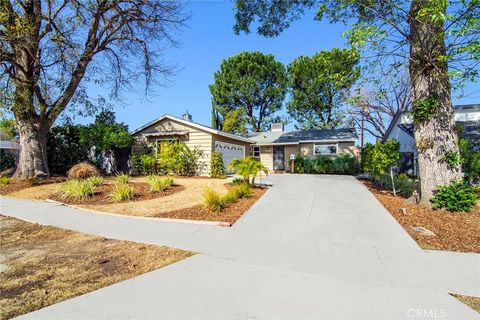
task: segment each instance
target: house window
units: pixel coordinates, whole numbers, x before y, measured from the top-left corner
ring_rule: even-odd
[[[314,144],[314,155],[333,155],[337,154],[337,145],[335,144]]]
[[[258,146],[252,146],[252,156],[255,158],[260,158],[260,147]]]

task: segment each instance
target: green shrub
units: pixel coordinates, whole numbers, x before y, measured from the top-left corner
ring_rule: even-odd
[[[412,196],[418,185],[417,181],[410,178],[406,175],[401,173],[393,178],[395,187],[396,194],[405,198],[408,198]],[[375,178],[375,183],[386,189],[392,190],[393,188],[392,183],[392,179],[390,175],[385,174],[379,177]]]
[[[236,185],[243,184],[245,183],[243,179],[241,178],[235,178],[229,183],[232,185]]]
[[[0,176],[0,184],[1,186],[9,184],[11,182],[11,178],[7,176]]]
[[[344,155],[339,155],[335,158],[333,160],[331,163],[330,168],[329,167],[331,173],[344,174],[355,174],[359,173],[360,169],[360,166],[358,161],[356,157],[346,154],[342,154]]]
[[[456,181],[449,185],[439,187],[433,198],[431,199],[432,205],[434,209],[438,209],[443,208],[451,212],[460,212],[464,211],[469,212],[476,206],[478,199],[475,188],[472,186],[466,184],[462,181]]]
[[[473,141],[464,138],[460,138],[459,141],[460,156],[462,165],[463,172],[465,177],[465,180],[471,184],[480,182],[480,149],[477,144],[477,146],[475,146]]]
[[[60,198],[67,199],[84,200],[92,196],[95,188],[88,180],[72,179],[68,179],[61,187],[60,194]]]
[[[98,176],[93,176],[87,179],[87,180],[93,187],[97,187],[103,184],[104,180],[102,177]]]
[[[214,190],[210,188],[205,188],[203,194],[203,202],[206,208],[210,211],[218,213],[222,211],[225,205],[225,200],[220,193],[220,192]]]
[[[146,178],[147,183],[150,185],[150,192],[155,193],[161,192],[165,190],[169,187],[173,185],[174,181],[173,178],[169,177],[155,175],[151,175]]]
[[[197,145],[193,150],[189,149],[183,141],[177,140],[172,141],[163,141],[157,146],[158,150],[157,155],[160,165],[160,171],[165,174],[176,174],[190,176],[197,174],[200,167],[199,159],[203,156],[203,152]]]
[[[253,193],[249,185],[245,183],[241,183],[243,184],[240,184],[233,189],[231,191],[235,194],[236,198],[250,198],[253,194]]]
[[[354,174],[358,173],[360,169],[360,165],[357,159],[353,156],[346,154],[338,156],[334,158],[327,156],[318,156],[312,159],[308,159],[304,158],[302,154],[298,154],[296,158],[295,165],[295,172],[299,173],[316,174]]]
[[[368,143],[365,145],[361,153],[362,165],[364,172],[368,173],[377,178],[389,172],[390,168],[398,162],[400,158],[400,154],[399,149],[400,145],[398,141],[392,139],[384,143],[372,145],[373,144]]]
[[[135,189],[131,186],[125,183],[117,183],[114,188],[112,192],[110,194],[110,199],[115,202],[117,202],[134,199],[135,194]]]
[[[3,149],[1,149],[0,152],[0,171],[3,171],[11,168],[15,166],[15,159],[13,155]]]
[[[133,161],[135,167],[139,172],[142,175],[150,175],[154,173],[155,171],[156,158],[153,156],[149,154],[145,154],[141,155],[132,157],[132,163]]]
[[[215,178],[222,178],[220,179],[226,178],[226,174],[224,165],[223,161],[223,157],[222,153],[218,151],[214,151],[211,156],[210,167],[210,177]]]
[[[333,161],[330,157],[326,156],[319,156],[311,160],[311,166],[310,173],[320,174],[331,173],[333,170]],[[307,165],[307,167],[310,167],[310,165]]]
[[[130,175],[126,174],[117,174],[115,178],[115,183],[118,184],[128,184],[128,183],[130,180]]]

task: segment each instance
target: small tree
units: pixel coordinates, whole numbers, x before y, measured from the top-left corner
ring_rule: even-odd
[[[367,173],[369,173],[374,177],[378,177],[388,173],[391,166],[398,162],[400,158],[399,148],[400,146],[399,142],[394,139],[390,139],[384,143],[374,145],[369,143],[366,144],[361,153],[363,170]]]
[[[233,159],[229,164],[229,168],[237,174],[242,176],[245,183],[254,185],[255,179],[258,174],[264,172],[262,173],[268,174],[268,170],[261,162],[254,158],[250,156],[244,158],[238,159]],[[251,176],[252,178],[251,183],[250,180]]]
[[[393,190],[395,194],[395,187],[393,184],[393,179],[392,168],[400,159],[400,154],[399,149],[400,145],[399,142],[393,139],[381,144],[377,144],[373,145],[369,143],[366,144],[361,153],[363,170],[367,173],[371,174],[371,176],[378,179],[382,176],[386,174],[390,174],[391,175]]]
[[[222,153],[218,151],[213,151],[211,156],[210,167],[210,177],[215,178],[220,178],[222,179],[226,177],[225,167],[224,166]]]

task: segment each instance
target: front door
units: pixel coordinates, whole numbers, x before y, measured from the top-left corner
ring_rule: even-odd
[[[284,164],[284,146],[274,146],[273,149],[273,169],[276,170],[283,170],[285,169]]]

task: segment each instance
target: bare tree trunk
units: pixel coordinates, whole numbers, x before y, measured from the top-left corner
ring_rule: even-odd
[[[14,175],[16,177],[25,178],[44,177],[48,177],[50,174],[48,166],[46,145],[48,129],[44,124],[36,123],[33,124],[27,121],[17,120],[17,128],[19,132],[20,140],[20,154],[17,169]]]
[[[48,120],[45,118],[36,114],[34,105],[33,90],[33,85],[29,81],[17,82],[15,94],[15,107],[16,126],[19,133],[20,147],[19,161],[17,167],[14,177],[22,178],[47,177],[50,175],[48,167],[46,144],[48,131],[50,127]]]
[[[420,204],[431,205],[430,200],[438,186],[449,184],[453,181],[462,178],[461,166],[450,167],[442,158],[447,152],[459,153],[458,140],[454,127],[455,123],[451,97],[447,63],[443,58],[446,54],[444,39],[444,29],[443,22],[433,22],[429,16],[418,18],[418,11],[432,4],[429,0],[413,0],[410,10],[410,17],[409,21],[411,29],[410,66],[409,71],[412,84],[412,98],[414,113],[414,135],[418,156],[418,164],[420,183]],[[415,115],[420,109],[428,111],[426,116]],[[426,109],[425,105],[431,106]]]

